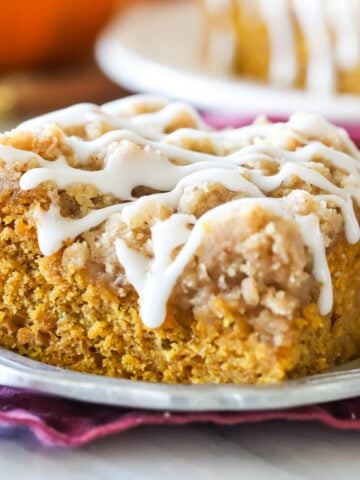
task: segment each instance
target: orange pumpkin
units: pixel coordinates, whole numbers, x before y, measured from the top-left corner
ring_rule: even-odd
[[[113,12],[116,5],[116,0],[0,0],[1,14],[2,21],[0,31],[0,65],[1,69],[8,68],[34,66],[57,63],[76,59],[89,53],[95,36]]]

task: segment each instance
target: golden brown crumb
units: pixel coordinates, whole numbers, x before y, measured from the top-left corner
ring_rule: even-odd
[[[20,189],[18,184],[21,171],[38,166],[35,161],[26,165],[0,169],[0,344],[32,358],[79,371],[157,382],[200,383],[206,382],[267,383],[323,370],[358,355],[360,351],[360,332],[358,325],[360,270],[360,244],[349,245],[344,238],[344,224],[338,206],[320,201],[312,194],[325,193],[293,176],[268,196],[285,197],[287,208],[293,215],[313,213],[318,217],[326,237],[327,254],[334,287],[334,308],[331,315],[321,316],[316,305],[319,287],[312,274],[313,260],[293,219],[280,217],[258,205],[227,215],[206,225],[206,234],[199,248],[178,279],[168,304],[166,322],[158,329],[147,329],[140,320],[138,298],[116,256],[113,239],[120,237],[130,247],[150,258],[153,254],[150,230],[158,221],[167,219],[174,213],[187,213],[199,217],[212,208],[242,196],[215,182],[206,182],[184,189],[177,204],[170,206],[158,200],[147,200],[145,188],[136,192],[145,199],[130,221],[125,221],[120,213],[114,213],[103,224],[66,243],[59,252],[45,258],[39,251],[34,214],[36,207],[46,210],[51,202],[59,204],[63,217],[80,218],[91,210],[119,203],[118,198],[103,194],[90,185],[74,184],[60,191],[50,182],[27,192]],[[86,139],[94,138],[113,127],[105,123],[91,123],[64,131],[54,126],[47,127],[38,134],[14,131],[0,137],[0,143],[32,151],[51,161],[63,154],[72,166],[78,166],[78,160],[63,140],[65,133],[76,133]],[[266,139],[255,138],[249,142],[295,150],[305,142],[297,133],[285,126]],[[317,159],[311,165],[340,186],[345,182],[344,173]],[[274,162],[264,160],[244,167],[247,172],[256,169],[265,175],[276,174],[279,166]],[[201,136],[187,144],[194,151],[205,151],[211,147]],[[224,154],[234,151],[243,140],[234,140],[228,144],[222,138],[219,149]],[[181,115],[167,129],[191,126],[191,116]],[[86,168],[95,169],[104,162],[100,155],[89,159]],[[339,138],[331,138],[334,148],[345,149]]]

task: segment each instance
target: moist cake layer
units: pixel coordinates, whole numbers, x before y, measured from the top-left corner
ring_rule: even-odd
[[[360,355],[360,323],[357,290],[360,279],[358,203],[360,190],[360,154],[344,130],[335,127],[316,115],[296,114],[286,123],[273,124],[263,119],[248,127],[213,132],[189,106],[152,96],[136,96],[99,107],[89,104],[79,105],[23,123],[17,129],[0,136],[1,177],[0,343],[38,360],[77,370],[126,378],[170,382],[271,382],[319,371]]]

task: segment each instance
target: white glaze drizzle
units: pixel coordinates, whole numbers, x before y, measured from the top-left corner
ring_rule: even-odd
[[[339,68],[345,71],[353,69],[358,66],[360,57],[360,33],[359,24],[360,20],[359,9],[360,4],[358,0],[327,0],[324,4],[329,23],[336,36],[336,40],[334,52],[336,61]]]
[[[118,117],[127,117],[133,115],[134,111],[138,110],[140,108],[145,106],[146,110],[155,111],[159,110],[163,108],[170,103],[170,100],[166,97],[162,95],[148,94],[137,94],[119,99],[105,103],[101,107],[102,110],[111,115]]]
[[[138,254],[134,262],[130,261],[129,250],[124,241],[120,239],[116,241],[116,250],[119,260],[124,267],[126,274],[133,278],[139,295],[140,303],[140,315],[145,325],[150,328],[160,327],[166,316],[167,301],[178,278],[199,245],[199,236],[196,231],[193,236],[189,227],[196,223],[196,218],[186,214],[174,214],[169,219],[158,223],[151,229],[154,259],[150,262],[145,258]],[[176,258],[172,260],[173,250],[180,246],[184,246]]]
[[[109,218],[110,215],[121,212],[126,204],[119,204],[92,211],[85,216],[79,219],[73,219],[62,216],[58,207],[53,203],[47,211],[40,209],[35,210],[34,214],[37,224],[38,239],[40,251],[46,256],[52,255],[60,250],[66,240],[73,240],[81,234],[99,225]]]
[[[270,53],[269,74],[269,80],[274,84],[287,87],[295,85],[298,68],[298,62],[295,39],[295,24],[297,23],[304,38],[308,54],[306,87],[310,90],[329,93],[337,89],[337,68],[346,72],[360,66],[360,4],[358,0],[257,0],[256,4],[261,18],[267,27]],[[240,1],[240,9],[243,6]]]
[[[104,123],[114,128],[128,130],[137,133],[146,138],[161,138],[165,127],[173,120],[184,115],[186,115],[194,126],[194,128],[201,128],[206,130],[208,127],[197,112],[190,106],[182,102],[175,102],[166,104],[160,109],[150,113],[146,113],[132,117],[121,116],[121,111],[126,112],[126,101],[124,106],[119,100],[116,105],[106,104],[103,108],[96,105],[87,103],[79,104],[25,121],[18,126],[17,130],[33,131],[38,132],[42,130],[45,125],[53,123],[61,128],[65,129],[82,125],[89,122]],[[120,112],[118,117],[112,114],[112,110]]]
[[[6,165],[11,166],[18,164],[22,165],[28,163],[32,160],[36,160],[39,164],[44,165],[42,162],[46,162],[40,156],[35,153],[13,148],[13,147],[5,145],[0,145],[0,158]]]
[[[204,45],[206,65],[209,71],[220,73],[226,73],[231,67],[234,58],[235,50],[235,33],[232,27],[232,9],[233,7],[232,0],[204,0],[205,9],[211,24],[217,26],[214,28],[205,26],[205,43]]]
[[[308,53],[307,76],[307,87],[313,91],[330,93],[336,89],[336,76],[335,65],[333,59],[332,48],[329,29],[327,28],[324,10],[323,0],[292,0],[296,16],[306,40]]]
[[[350,244],[356,244],[360,239],[360,227],[354,209],[353,203],[350,197],[346,199],[341,198],[335,195],[318,195],[317,198],[320,201],[325,201],[325,203],[329,204],[333,203],[339,207],[342,213],[344,221],[345,232],[347,240]]]
[[[240,192],[250,197],[263,197],[264,195],[258,187],[241,176],[241,170],[237,169],[226,170],[222,169],[208,168],[208,169],[191,174],[183,178],[172,191],[139,198],[136,202],[127,204],[123,209],[121,215],[122,220],[126,223],[130,223],[132,218],[150,201],[160,201],[162,204],[174,209],[178,204],[182,194],[186,188],[204,183],[220,184],[230,191],[236,192]]]
[[[142,150],[129,147],[128,141],[118,144],[109,156],[103,169],[96,171],[83,170],[70,167],[62,158],[55,162],[41,161],[47,167],[30,169],[20,178],[20,185],[22,189],[27,190],[31,189],[46,181],[54,181],[59,188],[65,188],[71,184],[77,183],[90,184],[95,186],[100,193],[113,195],[121,200],[135,200],[131,193],[136,186],[145,186],[161,191],[168,191],[173,189],[181,179],[188,177],[191,173],[212,170],[218,168],[222,170],[227,168],[235,173],[242,174],[242,170],[237,167],[254,158],[274,159],[280,164],[279,172],[275,175],[269,176],[253,170],[247,172],[253,184],[265,192],[269,192],[279,187],[284,180],[291,176],[296,176],[308,183],[340,197],[347,198],[348,192],[332,183],[321,174],[305,165],[314,157],[323,157],[333,166],[353,175],[359,174],[359,165],[349,156],[316,142],[308,145],[299,151],[291,152],[275,147],[256,145],[243,149],[243,154],[230,156],[230,162],[223,158],[213,157],[212,161],[200,161],[196,163],[181,166],[173,164],[165,157],[147,147]],[[356,199],[360,199],[360,184],[358,189],[356,185],[351,192]],[[201,182],[201,176],[196,176],[197,180]]]
[[[142,320],[147,327],[154,328],[159,327],[165,319],[167,302],[177,280],[200,246],[211,224],[223,219],[230,213],[234,215],[238,214],[242,208],[247,208],[252,205],[261,205],[267,210],[282,217],[291,218],[278,200],[269,198],[255,199],[244,198],[232,201],[210,210],[197,220],[192,231],[185,226],[194,223],[195,219],[189,215],[174,214],[170,219],[156,225],[152,230],[152,236],[154,255],[154,260],[151,264],[150,268],[140,271],[146,264],[136,259],[136,266],[140,268],[134,272],[134,264],[130,259],[126,250],[117,251],[120,261],[126,270],[133,278],[142,279],[136,281],[142,288],[138,291],[140,299],[140,311]],[[183,244],[183,247],[173,261],[170,256],[174,249]],[[314,270],[314,274],[318,275],[318,270]],[[320,259],[317,266],[320,267]]]
[[[132,217],[138,213],[147,202],[157,200],[170,207],[174,207],[177,205],[182,193],[186,187],[204,182],[220,183],[226,188],[235,192],[242,192],[248,196],[259,197],[264,197],[263,193],[254,185],[239,175],[233,175],[237,172],[219,169],[208,169],[203,171],[197,172],[189,175],[179,182],[173,190],[165,193],[155,194],[140,198],[133,202],[118,204],[93,211],[79,219],[71,219],[62,217],[58,207],[52,203],[50,210],[45,211],[40,209],[35,212],[35,216],[37,223],[39,246],[42,253],[46,256],[50,255],[58,251],[66,240],[72,240],[81,234],[99,225],[111,215],[115,213],[121,213],[121,217],[126,223],[130,222]]]
[[[333,303],[333,293],[331,276],[326,257],[324,238],[321,232],[318,217],[313,214],[303,216],[298,215],[295,217],[301,231],[304,243],[310,250],[313,256],[313,276],[322,286],[318,299],[319,311],[321,315],[326,315],[331,311]]]
[[[304,242],[313,255],[313,275],[320,282],[319,310],[324,315],[332,309],[332,287],[326,259],[326,250],[318,219],[315,215],[302,216],[289,214],[285,198],[264,198],[264,192],[271,192],[292,176],[300,177],[305,183],[316,186],[326,193],[316,196],[319,201],[338,206],[343,215],[346,237],[351,244],[360,240],[360,230],[352,199],[360,205],[360,170],[359,153],[344,130],[338,129],[316,115],[297,114],[286,124],[253,125],[244,129],[218,132],[184,129],[169,135],[165,135],[166,122],[171,122],[178,113],[178,107],[171,109],[167,103],[163,108],[167,114],[161,114],[161,109],[154,113],[158,122],[152,131],[147,122],[133,121],[132,126],[136,132],[128,130],[111,131],[94,140],[86,141],[74,136],[64,138],[81,165],[99,153],[104,156],[104,167],[96,171],[73,168],[61,157],[54,161],[47,161],[35,154],[0,145],[0,158],[10,165],[17,162],[25,164],[34,159],[40,166],[24,173],[19,183],[22,189],[31,189],[45,181],[54,181],[60,189],[75,183],[93,184],[102,194],[111,193],[120,200],[128,202],[92,211],[80,219],[63,218],[55,203],[46,211],[37,208],[35,216],[37,222],[39,246],[44,255],[50,255],[58,251],[66,240],[73,240],[81,234],[99,225],[116,212],[126,224],[149,202],[157,201],[175,210],[185,189],[205,182],[219,184],[231,191],[238,192],[248,198],[237,199],[211,210],[197,220],[193,216],[175,213],[165,221],[156,223],[151,230],[153,258],[148,258],[129,248],[121,238],[117,238],[114,245],[119,261],[124,268],[128,279],[139,295],[142,320],[149,327],[157,327],[164,321],[168,299],[178,278],[205,238],[204,224],[211,224],[229,213],[257,204],[277,215],[292,219],[298,223]],[[222,156],[190,151],[168,141],[204,138],[214,142],[227,142],[233,152]],[[336,185],[314,169],[316,158],[323,159],[325,163],[343,171],[352,180],[351,187],[345,188]],[[289,130],[305,145],[291,152],[279,146],[266,144],[266,140],[285,133]],[[261,171],[244,166],[260,159],[278,163],[278,172],[272,175],[264,175]],[[76,109],[48,115],[46,121],[72,127],[70,117]],[[161,192],[136,199],[131,194],[136,186],[150,187]],[[337,139],[349,154],[338,151],[311,138],[323,140]],[[80,107],[87,121],[93,121],[88,108]],[[43,120],[25,128],[37,131]],[[181,248],[176,257],[172,258],[174,248]],[[171,160],[181,160],[187,164],[175,164]],[[118,101],[113,110],[121,111]],[[72,121],[79,125],[80,116]],[[142,129],[146,132],[143,137],[138,133]],[[129,109],[132,103],[127,99]]]
[[[272,83],[285,87],[289,87],[293,85],[296,79],[297,73],[296,48],[295,41],[295,36],[290,13],[289,0],[259,0],[262,17],[267,26],[270,44],[271,58],[269,76]]]

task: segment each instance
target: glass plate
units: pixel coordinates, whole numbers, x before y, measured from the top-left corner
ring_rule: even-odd
[[[57,395],[71,399],[124,407],[177,411],[237,411],[279,409],[309,405],[354,397],[360,395],[360,360],[353,361],[328,373],[310,376],[273,385],[242,385],[220,384],[190,385],[176,385],[149,383],[80,373],[51,366],[28,359],[13,352],[0,348],[0,384],[9,386],[33,389],[44,393]]]

